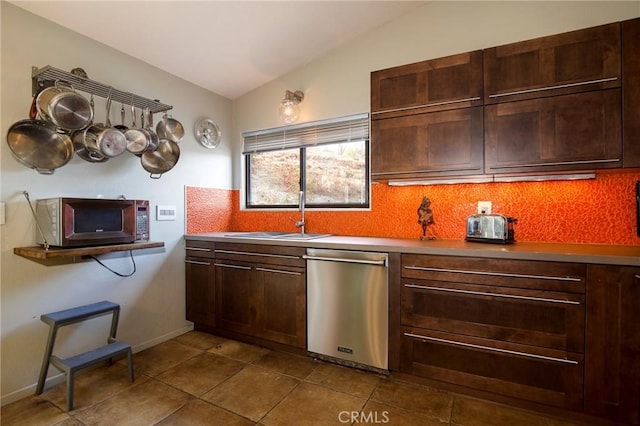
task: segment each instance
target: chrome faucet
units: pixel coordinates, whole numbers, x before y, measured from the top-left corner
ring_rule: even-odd
[[[300,191],[299,196],[299,209],[301,213],[301,220],[297,221],[295,224],[296,227],[300,228],[301,232],[301,235],[304,236],[305,232],[305,196],[304,191]]]

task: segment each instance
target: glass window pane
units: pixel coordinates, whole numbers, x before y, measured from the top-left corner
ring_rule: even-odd
[[[251,154],[248,162],[249,172],[249,186],[250,190],[247,201],[247,206],[297,205],[299,199],[300,183],[300,150],[296,149],[275,151]]]
[[[306,181],[305,195],[307,204],[316,205],[368,205],[366,146],[366,141],[354,142],[322,145],[306,148],[306,167],[305,171]]]

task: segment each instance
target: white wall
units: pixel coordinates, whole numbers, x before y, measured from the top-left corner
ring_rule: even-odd
[[[1,226],[1,279],[0,288],[1,310],[1,395],[3,404],[33,393],[49,328],[39,320],[41,314],[102,300],[109,300],[121,304],[122,310],[118,336],[138,350],[185,331],[191,324],[185,320],[183,245],[184,223],[184,185],[231,189],[231,101],[173,76],[5,2],[1,2],[1,93],[0,132],[3,136],[0,152],[1,201],[6,202],[6,224]],[[27,117],[31,99],[31,67],[47,65],[66,70],[82,66],[91,79],[173,105],[172,116],[182,122],[187,134],[180,144],[181,156],[176,167],[157,180],[151,179],[141,166],[138,158],[128,153],[102,164],[92,164],[76,158],[50,176],[44,176],[19,164],[12,156],[4,136],[13,123]],[[134,251],[137,272],[130,278],[117,277],[94,262],[76,259],[78,263],[46,266],[13,254],[13,247],[34,245],[35,226],[22,190],[28,190],[32,199],[61,196],[94,197],[100,193],[108,198],[123,194],[128,198],[149,199],[152,206],[164,204],[177,206],[177,220],[165,222],[151,221],[151,239],[165,242],[164,250]],[[97,344],[104,344],[106,322],[98,319],[61,334],[56,351],[63,355]],[[220,126],[223,137],[221,145],[213,150],[204,149],[194,139],[192,130],[195,120],[202,116],[213,118]],[[117,271],[128,272],[132,267],[128,254],[105,255],[105,263]],[[104,122],[104,99],[96,99],[96,121]],[[120,123],[120,104],[113,104],[111,121]],[[60,373],[51,366],[50,377]]]
[[[286,90],[301,90],[306,94],[301,106],[301,122],[361,112],[370,111],[370,73],[376,70],[513,42],[627,19],[640,16],[640,1],[567,2],[475,1],[468,2],[448,1],[435,1],[390,22],[319,59],[249,93],[234,101],[234,188],[241,188],[241,132],[279,126],[277,107]]]

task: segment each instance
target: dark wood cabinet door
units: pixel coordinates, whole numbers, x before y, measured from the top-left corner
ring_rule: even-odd
[[[475,51],[455,55],[377,71],[371,73],[371,110],[373,119],[397,116],[473,106],[482,104],[482,51]]]
[[[485,104],[550,96],[615,87],[619,87],[621,83],[620,58],[620,23],[614,23],[495,47],[484,50],[484,100]]]
[[[185,261],[186,285],[186,319],[197,324],[213,327],[215,326],[215,299],[214,295],[215,279],[215,269],[212,258],[187,257]]]
[[[285,268],[269,265],[261,265],[255,267],[258,282],[256,300],[258,308],[257,313],[258,336],[273,341],[301,348],[306,348],[306,276],[303,268]]]
[[[640,268],[597,265],[588,266],[585,363],[585,412],[626,424],[640,424],[640,329],[638,317],[640,313]]]
[[[250,265],[222,260],[216,262],[215,271],[216,326],[220,328],[246,334],[253,335],[256,321],[255,302],[255,293],[252,267]]]
[[[622,48],[623,98],[623,163],[624,167],[640,167],[640,18],[622,22]]]
[[[620,88],[602,91],[592,92],[485,106],[485,172],[490,173],[533,172],[578,170],[622,167],[622,158]]]
[[[371,158],[372,176],[374,180],[383,180],[397,178],[410,178],[478,174],[483,173],[483,112],[481,107],[475,107],[372,121]]]

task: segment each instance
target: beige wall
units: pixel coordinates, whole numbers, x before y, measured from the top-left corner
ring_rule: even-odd
[[[370,72],[376,70],[424,60],[592,26],[640,16],[640,2],[617,2],[613,1],[591,2],[531,2],[435,1],[358,38],[344,47],[334,50],[330,54],[255,90],[234,101],[234,188],[241,188],[241,132],[279,126],[277,107],[286,90],[301,90],[306,94],[301,109],[300,122],[369,111]]]
[[[13,159],[4,138],[1,145],[1,200],[6,203],[6,224],[1,226],[1,281],[0,288],[1,310],[1,388],[2,404],[33,393],[43,355],[48,329],[39,319],[41,314],[101,300],[110,300],[121,304],[122,310],[119,337],[139,350],[183,332],[192,325],[185,320],[184,285],[184,186],[231,188],[230,134],[231,130],[231,101],[180,79],[29,13],[6,2],[1,2],[1,95],[0,134],[5,135],[11,124],[27,117],[31,99],[31,67],[50,65],[65,70],[80,66],[96,81],[173,105],[173,116],[181,121],[186,129],[186,136],[180,144],[181,156],[175,168],[157,180],[150,179],[135,156],[126,154],[102,164],[92,164],[76,158],[50,176],[43,176],[23,166]],[[28,205],[21,193],[28,190],[32,199],[61,196],[95,197],[98,193],[110,198],[123,194],[129,198],[149,199],[154,209],[157,204],[176,205],[177,221],[157,222],[154,213],[151,223],[151,239],[165,242],[165,250],[134,253],[137,271],[131,278],[119,278],[92,261],[77,260],[75,264],[45,266],[12,254],[14,247],[34,245],[35,228]],[[60,334],[57,350],[61,356],[96,344],[104,344],[105,322],[96,320]],[[192,135],[193,124],[200,115],[217,120],[223,134],[222,144],[215,151],[200,147]],[[105,264],[120,272],[129,272],[133,268],[127,253],[104,256]],[[104,122],[104,99],[96,99],[96,122]],[[115,124],[120,121],[120,104],[115,104],[111,119]],[[60,373],[51,368],[50,377]]]

